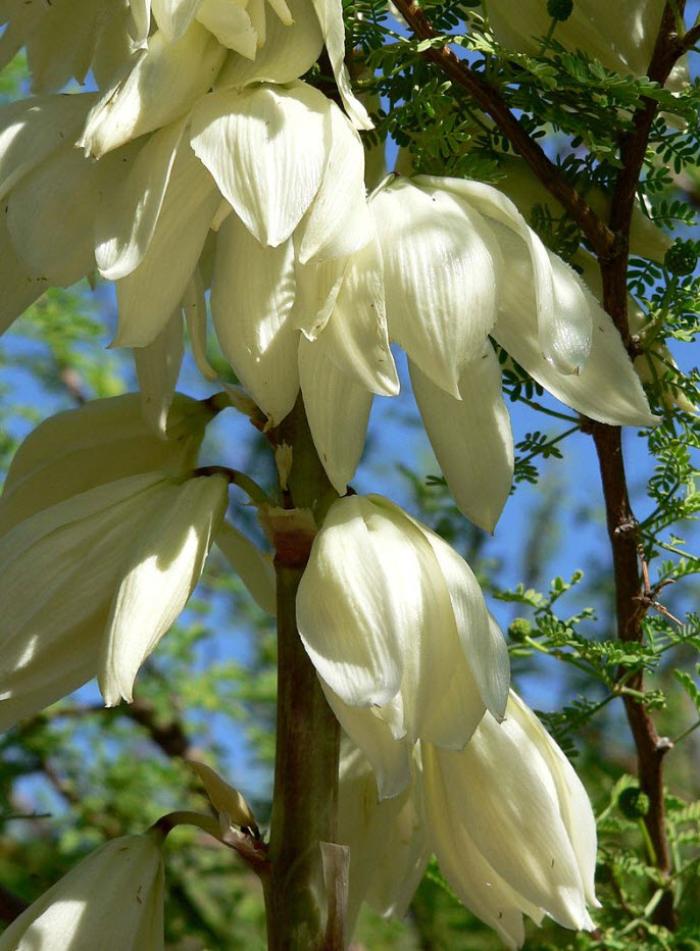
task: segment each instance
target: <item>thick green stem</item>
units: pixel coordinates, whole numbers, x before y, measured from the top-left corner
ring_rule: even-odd
[[[339,726],[325,700],[315,670],[301,642],[296,623],[296,594],[310,550],[311,538],[296,533],[285,539],[279,538],[276,550],[278,657],[277,738],[274,791],[269,852],[269,874],[265,887],[269,950],[274,951],[340,951],[342,945],[326,934],[329,884],[324,882],[321,842],[335,842],[339,749]],[[320,518],[332,494],[309,437],[301,403],[274,436],[275,443],[292,445],[293,457],[286,507],[310,508]]]

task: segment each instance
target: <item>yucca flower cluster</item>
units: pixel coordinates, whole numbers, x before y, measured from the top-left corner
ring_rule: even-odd
[[[510,686],[507,647],[470,567],[446,542],[383,496],[345,494],[362,455],[373,396],[395,396],[400,386],[392,343],[406,351],[414,394],[433,448],[459,508],[478,526],[493,531],[511,487],[513,445],[496,344],[557,398],[594,421],[649,426],[656,420],[614,324],[579,273],[546,248],[511,198],[487,184],[448,177],[390,175],[368,196],[360,132],[371,128],[370,116],[349,85],[341,0],[147,0],[28,4],[3,3],[0,62],[26,46],[35,95],[0,109],[0,193],[7,211],[0,221],[0,329],[5,329],[49,286],[67,286],[95,272],[115,283],[119,314],[115,345],[134,348],[143,394],[101,401],[46,421],[25,441],[12,464],[0,505],[0,594],[10,606],[0,622],[0,725],[5,729],[97,676],[107,705],[130,699],[137,671],[184,608],[216,540],[265,610],[275,611],[271,561],[223,519],[228,502],[226,472],[197,469],[197,453],[213,410],[174,392],[183,351],[183,320],[202,374],[217,378],[205,356],[208,304],[221,349],[269,430],[285,420],[301,394],[315,448],[338,498],[318,526],[296,602],[299,634],[348,742],[341,775],[341,834],[350,848],[350,917],[366,898],[385,913],[403,912],[432,852],[458,896],[513,947],[523,942],[522,914],[539,921],[545,913],[569,928],[592,928],[587,907],[594,907],[595,825],[587,796],[561,751]],[[89,912],[80,921],[61,906],[105,871],[111,908],[134,859],[148,897],[122,947],[162,947],[160,852],[148,836],[105,845],[4,935],[0,947],[44,947],[47,929],[96,934]],[[339,104],[304,79],[324,48],[337,84]],[[98,92],[60,93],[67,81],[92,73]]]

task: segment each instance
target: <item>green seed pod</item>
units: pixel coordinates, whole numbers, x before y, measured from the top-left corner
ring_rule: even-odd
[[[548,0],[547,9],[549,16],[558,21],[565,21],[570,17],[573,11],[573,0]]]
[[[618,798],[618,805],[621,811],[626,818],[633,819],[643,818],[649,811],[650,804],[648,795],[637,787],[629,787],[622,791]]]
[[[687,276],[693,272],[697,264],[698,256],[694,248],[693,242],[687,241],[676,241],[666,253],[664,260],[664,264],[668,271],[675,276]]]
[[[526,618],[517,618],[512,621],[508,628],[508,635],[513,641],[522,642],[532,634],[532,625]]]

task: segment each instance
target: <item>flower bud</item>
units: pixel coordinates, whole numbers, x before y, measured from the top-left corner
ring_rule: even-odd
[[[302,640],[326,687],[328,699],[346,730],[373,763],[383,795],[395,795],[407,781],[405,756],[419,737],[450,749],[462,749],[488,708],[498,717],[502,716],[507,698],[509,671],[507,651],[501,634],[489,616],[479,585],[469,567],[443,540],[384,498],[353,496],[334,502],[315,540],[297,595],[297,619]]]

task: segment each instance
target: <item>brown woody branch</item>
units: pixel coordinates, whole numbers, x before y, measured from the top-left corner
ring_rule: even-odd
[[[621,168],[613,191],[609,224],[600,221],[576,190],[568,183],[510,111],[500,94],[446,47],[428,49],[422,54],[471,95],[528,163],[534,173],[577,222],[597,256],[602,271],[605,309],[610,313],[628,349],[632,349],[627,314],[627,274],[631,219],[650,132],[659,104],[646,97],[635,116],[632,129],[620,139]],[[641,587],[638,559],[637,523],[630,504],[622,448],[621,428],[588,421],[585,428],[592,433],[599,462],[613,562],[618,637],[627,642],[642,642],[643,636],[642,622],[647,608]],[[672,744],[658,736],[653,721],[642,702],[625,693],[624,705],[636,749],[640,788],[648,795],[650,806],[644,821],[655,852],[655,865],[664,875],[671,872],[671,859],[665,824],[663,759]],[[677,32],[675,14],[683,15],[685,0],[667,3],[647,75],[663,86],[678,58],[700,39],[700,23],[680,37]],[[395,0],[396,5],[419,39],[431,39],[437,36],[426,16],[414,1]],[[671,929],[677,925],[671,890],[665,893],[654,914],[655,921]],[[638,692],[643,691],[643,673],[639,670],[626,684]]]
[[[638,555],[639,542],[636,522],[629,502],[620,428],[594,423],[591,427],[599,463],[605,500],[607,525],[613,557],[618,637],[624,641],[642,643],[646,606],[642,595]],[[613,319],[628,349],[631,344],[627,311],[627,275],[631,219],[652,125],[659,106],[655,100],[646,98],[635,116],[632,129],[622,137],[620,144],[621,167],[611,201],[610,226],[618,238],[616,255],[599,261],[603,284],[603,304]],[[671,745],[667,739],[659,736],[652,718],[643,703],[628,694],[623,697],[625,710],[636,748],[639,785],[649,798],[649,810],[644,819],[654,850],[656,867],[664,874],[671,874],[672,863],[665,823],[663,760]],[[677,60],[695,40],[677,35],[674,5],[667,2],[648,72],[649,77],[663,86]],[[673,930],[677,924],[672,892],[668,889],[654,912],[655,921]],[[645,685],[641,669],[627,682],[630,688],[642,692]],[[680,0],[678,4],[682,16],[685,0]]]
[[[498,90],[456,56],[448,46],[426,49],[422,54],[425,59],[436,64],[457,86],[465,90],[473,101],[491,118],[517,151],[528,163],[535,174],[577,223],[597,256],[604,259],[614,252],[615,234],[594,212],[583,197],[567,180],[538,144],[527,132],[509,108]],[[419,39],[433,39],[438,36],[425,14],[414,0],[395,0],[395,5]]]

